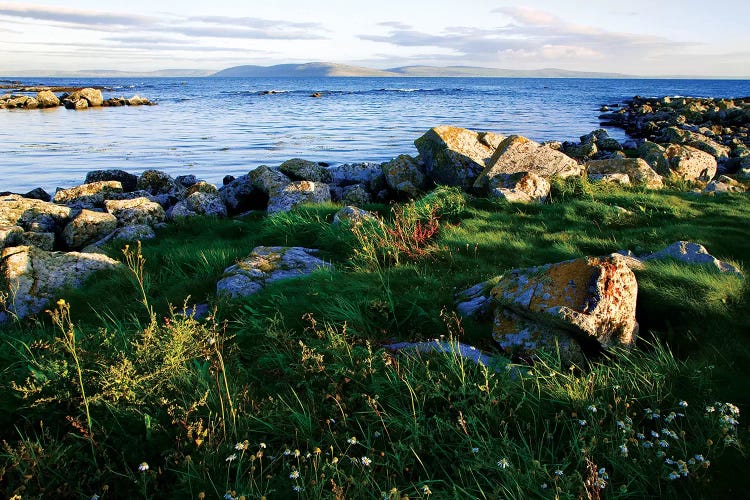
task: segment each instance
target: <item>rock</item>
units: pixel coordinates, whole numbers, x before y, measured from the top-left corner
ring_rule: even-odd
[[[706,187],[703,190],[704,193],[710,193],[719,194],[737,192],[744,192],[747,190],[743,184],[725,175],[721,175],[716,179],[708,183]]]
[[[348,223],[353,226],[360,224],[366,220],[378,220],[371,213],[355,206],[346,206],[341,209],[334,215],[333,224],[335,225],[339,225],[343,223]]]
[[[20,226],[26,231],[54,232],[68,222],[71,216],[71,208],[39,200],[25,198],[18,195],[7,195],[0,198],[0,226]]]
[[[193,194],[198,192],[208,194],[218,194],[218,190],[215,185],[209,183],[201,180],[193,183],[187,187],[186,196],[189,196]]]
[[[485,169],[487,162],[505,136],[488,132],[479,133],[458,127],[448,126],[440,126],[431,129],[414,142],[424,163],[426,176],[437,184],[456,186],[466,189],[471,187],[481,172]]]
[[[221,187],[218,191],[229,213],[233,214],[242,213],[252,209],[261,210],[265,210],[268,203],[268,194],[261,191],[253,182],[249,175],[244,175],[233,179]]]
[[[199,182],[196,176],[192,174],[186,175],[180,175],[175,178],[175,182],[184,187],[189,188]]]
[[[691,264],[703,264],[712,266],[722,272],[733,273],[741,277],[743,276],[741,272],[737,267],[722,261],[710,255],[706,248],[698,243],[683,241],[678,241],[663,249],[654,253],[639,258],[643,261],[672,259]]]
[[[80,252],[87,253],[101,253],[100,249],[105,243],[117,241],[131,243],[129,242],[143,241],[156,238],[156,234],[154,230],[151,226],[142,224],[127,226],[118,228],[113,232],[107,235],[103,238],[83,248]]]
[[[172,219],[176,219],[197,216],[208,216],[227,217],[227,209],[221,197],[218,193],[207,193],[199,191],[190,195],[172,207],[168,213],[168,217]]]
[[[589,174],[588,176],[589,180],[593,181],[604,182],[608,182],[618,184],[624,186],[631,185],[630,177],[626,174],[622,173],[607,173],[605,174]]]
[[[21,234],[20,245],[32,246],[45,251],[53,251],[55,244],[55,233],[51,232],[28,231]]]
[[[638,157],[642,159],[654,170],[659,174],[663,176],[669,176],[671,172],[669,168],[669,161],[666,155],[666,148],[649,141],[643,141],[637,148]]]
[[[331,183],[331,175],[327,168],[323,167],[319,163],[297,158],[286,161],[279,166],[279,171],[286,175],[293,180],[318,182],[327,183]]]
[[[37,187],[23,195],[24,198],[41,200],[42,201],[48,202],[52,200],[52,198],[50,194],[46,192],[43,188]]]
[[[327,184],[304,181],[293,181],[280,190],[269,193],[269,201],[267,209],[268,213],[286,212],[291,210],[297,206],[303,204],[309,204],[322,203],[331,201],[330,190]]]
[[[10,295],[5,304],[7,310],[20,318],[40,312],[46,307],[49,302],[58,298],[57,294],[67,287],[80,287],[93,273],[103,270],[111,270],[122,264],[104,255],[73,252],[49,252],[30,246],[19,246],[4,249],[0,255],[0,280],[7,284]]]
[[[483,319],[491,317],[491,312],[492,301],[490,291],[496,283],[490,280],[472,286],[455,294],[454,302],[456,309],[461,316],[477,319]]]
[[[562,146],[562,152],[572,158],[583,161],[590,159],[599,153],[599,149],[595,142],[587,142],[580,144],[565,142]]]
[[[363,184],[370,193],[376,193],[385,188],[386,184],[385,178],[380,164],[364,162],[366,163],[344,164],[335,166],[328,169],[331,176],[331,185],[344,186],[356,184]]]
[[[322,268],[330,269],[332,266],[315,256],[317,250],[298,247],[274,247],[260,246],[253,249],[249,256],[238,263],[224,270],[224,276],[217,284],[217,295],[235,298],[250,295],[258,292],[269,283],[284,279],[301,277],[308,275],[317,269]]]
[[[253,170],[248,173],[249,178],[252,184],[256,189],[265,194],[270,196],[272,193],[279,192],[292,182],[290,178],[278,170],[262,165]]]
[[[101,239],[115,230],[118,222],[116,217],[109,213],[97,212],[84,209],[69,223],[65,227],[62,232],[63,239],[68,248],[77,250],[82,248]]]
[[[65,99],[62,101],[64,106],[66,109],[81,110],[88,109],[89,105],[88,101],[82,98],[77,100]]]
[[[122,192],[122,184],[118,181],[100,181],[81,185],[68,189],[58,189],[53,198],[55,203],[62,204],[73,207],[84,208],[102,207],[105,200],[109,199],[109,194]]]
[[[34,98],[29,98],[26,102],[24,107],[27,109],[36,109],[40,106],[38,106],[38,101]]]
[[[513,135],[503,141],[489,160],[486,167],[474,184],[475,188],[481,191],[487,190],[493,177],[504,174],[513,174],[521,172],[530,172],[544,178],[555,176],[564,178],[571,176],[581,175],[582,168],[575,160],[560,152],[520,136]]]
[[[109,200],[105,201],[105,207],[107,211],[116,217],[120,226],[129,226],[143,224],[153,226],[164,221],[166,217],[165,211],[161,205],[144,197],[127,200]]]
[[[66,99],[67,100],[75,102],[82,100],[86,100],[87,106],[85,107],[97,107],[102,106],[104,100],[100,89],[84,88],[70,94]]]
[[[52,92],[48,90],[44,90],[37,93],[36,98],[37,103],[39,108],[49,108],[56,107],[60,106],[60,101],[56,95]]]
[[[235,180],[235,177],[231,175],[225,175],[222,180],[222,185],[225,186]]]
[[[185,188],[168,174],[164,172],[156,170],[147,170],[142,173],[137,182],[137,189],[146,191],[155,196],[161,195],[165,195],[169,197],[170,201],[169,205],[174,204],[171,201],[175,202],[184,196]]]
[[[363,184],[355,184],[357,185],[346,186],[341,189],[341,193],[340,200],[344,203],[351,205],[364,205],[372,202],[372,197],[370,193]]]
[[[588,175],[607,174],[626,174],[631,182],[642,184],[651,189],[658,189],[663,187],[663,182],[662,177],[653,170],[643,159],[637,158],[615,158],[617,159],[597,160],[587,162],[584,167]]]
[[[0,225],[0,249],[7,247],[15,246],[20,244],[22,234],[24,229],[19,226]]]
[[[523,359],[531,356],[535,356],[538,351],[545,351],[554,355],[559,354],[561,363],[581,365],[585,363],[586,357],[580,343],[576,339],[575,335],[568,330],[528,320],[509,309],[498,308],[493,321],[493,338],[507,354],[516,355]]]
[[[676,127],[669,127],[661,131],[660,138],[662,142],[679,144],[691,146],[707,153],[717,159],[724,159],[729,158],[730,148],[722,145],[702,134],[695,132],[680,129]]]
[[[541,202],[546,201],[551,189],[550,183],[545,179],[531,172],[520,172],[512,174],[502,174],[492,177],[489,181],[489,196],[494,197],[503,198],[510,202]]]
[[[675,175],[690,181],[703,180],[711,180],[716,174],[718,166],[715,158],[707,153],[690,146],[674,144],[666,148],[665,154],[668,160],[670,171]]]
[[[155,104],[148,99],[137,95],[134,95],[134,96],[130,98],[125,100],[125,103],[129,106],[150,105]]]
[[[394,159],[381,165],[382,171],[389,188],[398,193],[413,197],[420,193],[426,186],[426,179],[422,169],[415,159],[408,155],[401,155]]]
[[[497,284],[491,291],[491,295],[497,304],[493,337],[507,349],[512,345],[525,350],[532,350],[541,346],[566,345],[565,352],[575,358],[575,348],[568,343],[571,338],[581,345],[606,349],[616,346],[629,347],[634,343],[638,328],[635,316],[637,285],[635,276],[622,256],[615,254],[607,257],[587,257],[539,267],[513,270],[501,277]]]
[[[123,170],[115,169],[110,169],[108,170],[99,170],[91,171],[86,174],[85,182],[86,184],[104,181],[117,181],[121,183],[122,191],[125,192],[131,192],[137,190],[137,185],[138,177]]]

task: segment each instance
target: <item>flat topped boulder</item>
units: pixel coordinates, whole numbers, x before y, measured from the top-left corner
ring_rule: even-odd
[[[123,192],[122,184],[118,181],[99,181],[81,185],[67,189],[58,189],[54,196],[53,201],[56,203],[85,208],[98,207],[103,206],[105,200],[109,198],[111,194]]]
[[[125,226],[143,224],[152,225],[163,222],[166,217],[165,211],[161,205],[145,197],[138,197],[138,198],[122,200],[109,200],[105,201],[105,207],[107,211],[116,217],[120,226]]]
[[[491,179],[499,175],[523,172],[530,172],[544,178],[549,178],[555,176],[565,178],[565,177],[581,175],[582,168],[576,160],[546,145],[543,145],[521,136],[513,135],[503,140],[487,163],[486,167],[476,180],[473,187],[480,190],[487,190],[490,184]]]
[[[716,175],[718,168],[716,159],[710,154],[691,146],[675,144],[671,144],[666,148],[665,153],[668,162],[668,166],[670,173],[690,181],[699,180],[710,180]]]
[[[512,270],[501,278],[490,293],[496,305],[494,337],[506,350],[515,347],[529,351],[541,347],[551,347],[557,343],[569,346],[571,356],[574,350],[571,338],[576,344],[606,349],[615,346],[629,347],[634,343],[638,328],[635,316],[637,293],[637,282],[626,258],[618,255],[605,257],[587,257],[539,267]]]
[[[18,246],[4,249],[0,255],[0,281],[5,283],[10,294],[5,303],[5,309],[19,317],[23,317],[41,312],[49,302],[58,298],[58,293],[69,287],[79,287],[96,271],[111,270],[121,265],[119,262],[101,254],[87,254],[75,252],[48,252],[32,246]]]
[[[250,255],[236,264],[225,269],[224,276],[217,284],[217,295],[235,298],[249,295],[259,292],[269,283],[284,279],[296,278],[308,275],[320,268],[330,269],[332,265],[316,257],[317,250],[300,247],[277,247],[260,246],[253,249]]]
[[[284,162],[279,167],[279,171],[294,180],[300,180],[327,183],[331,183],[331,175],[327,168],[316,162],[295,158]]]
[[[11,194],[0,197],[0,226],[19,226],[26,230],[45,231],[54,232],[59,226],[68,222],[71,216],[71,208],[52,203]]]
[[[465,189],[471,187],[479,174],[484,170],[486,163],[492,156],[504,136],[490,132],[477,132],[455,126],[439,126],[431,129],[421,137],[415,140],[415,145],[424,163],[427,176],[438,184],[463,187]]]

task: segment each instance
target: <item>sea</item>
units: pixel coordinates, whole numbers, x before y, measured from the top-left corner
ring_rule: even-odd
[[[431,78],[116,78],[56,79],[8,77],[0,78],[20,81],[27,85],[102,86],[105,98],[141,95],[159,104],[155,106],[100,108],[76,111],[59,108],[44,110],[0,110],[0,191],[24,192],[40,186],[52,194],[57,187],[71,187],[82,183],[88,170],[121,169],[137,174],[147,169],[160,169],[174,176],[191,174],[220,186],[224,175],[241,175],[261,165],[274,166],[294,157],[335,164],[358,162],[383,162],[402,154],[417,155],[413,141],[435,125],[453,125],[474,130],[523,135],[537,141],[578,141],[580,136],[600,127],[600,106],[620,103],[635,96],[744,97],[750,95],[750,80]],[[626,137],[622,130],[608,129],[611,136],[623,141]]]

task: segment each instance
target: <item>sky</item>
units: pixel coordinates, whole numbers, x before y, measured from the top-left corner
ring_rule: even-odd
[[[71,71],[99,69],[143,72],[166,69],[218,69],[245,64],[267,65],[321,61],[358,65],[382,69],[406,65],[469,66],[515,69],[560,68],[570,70],[613,72],[647,76],[665,75],[750,77],[750,30],[746,29],[750,11],[748,0],[629,0],[618,2],[599,0],[537,0],[524,2],[477,0],[327,0],[320,2],[293,0],[249,1],[237,0],[183,0],[179,1],[131,0],[121,2],[40,0],[35,2],[0,2],[0,74],[12,75],[27,71]]]

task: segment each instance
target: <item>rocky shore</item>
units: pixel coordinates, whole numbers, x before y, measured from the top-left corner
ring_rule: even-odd
[[[101,88],[88,87],[82,88],[75,87],[47,86],[19,87],[12,85],[1,86],[24,94],[8,93],[0,95],[0,109],[45,109],[63,106],[67,109],[80,110],[92,107],[112,107],[150,105],[157,104],[147,99],[136,95],[130,98],[114,97],[104,99]],[[58,95],[54,92],[62,92]]]
[[[580,142],[538,143],[522,136],[473,131],[451,126],[436,126],[414,141],[418,156],[403,155],[384,163],[356,163],[333,166],[295,158],[276,166],[261,166],[239,177],[226,176],[220,188],[189,175],[173,177],[162,171],[147,170],[138,175],[120,170],[91,170],[81,185],[58,189],[52,196],[39,188],[24,194],[3,193],[0,197],[0,278],[6,285],[4,310],[18,318],[38,313],[65,287],[78,286],[92,273],[121,265],[101,252],[102,245],[114,241],[123,244],[156,237],[156,231],[171,221],[199,216],[233,217],[258,209],[270,214],[289,211],[302,204],[337,202],[346,206],[335,220],[360,220],[371,216],[359,208],[370,203],[412,200],[438,186],[454,186],[471,195],[524,203],[541,203],[549,198],[552,179],[582,177],[592,182],[609,182],[652,190],[683,185],[697,196],[746,191],[750,182],[750,155],[748,131],[750,108],[749,100],[649,99],[634,98],[616,112],[602,115],[603,121],[625,128],[634,138],[621,145],[602,128],[580,137]],[[633,344],[639,330],[634,316],[637,285],[632,269],[660,255],[689,262],[712,263],[721,271],[739,273],[738,269],[715,260],[705,248],[680,241],[660,254],[595,256],[529,269],[515,269],[498,280],[475,285],[457,295],[457,311],[472,317],[493,316],[493,336],[505,350],[559,345],[564,359],[578,363],[586,353]],[[316,268],[329,266],[315,255],[317,250],[299,247],[257,247],[246,260],[227,269],[216,294],[234,297],[257,292],[268,282],[306,274]],[[84,89],[63,100],[76,110],[81,100],[90,105],[104,105],[99,90]],[[35,99],[38,107],[52,93],[43,89]]]

